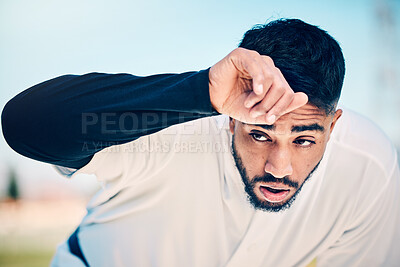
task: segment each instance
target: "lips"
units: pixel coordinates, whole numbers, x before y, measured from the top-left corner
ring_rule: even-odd
[[[267,186],[265,185],[261,185],[260,188],[260,190],[263,195],[267,201],[272,202],[280,202],[284,200],[288,195],[290,191],[290,189],[274,187]]]

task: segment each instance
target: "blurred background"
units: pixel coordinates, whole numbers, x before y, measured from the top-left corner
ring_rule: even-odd
[[[0,0],[0,108],[2,109],[8,100],[24,89],[48,79],[65,74],[82,74],[95,71],[114,73],[122,72],[140,75],[205,69],[214,64],[237,46],[244,32],[256,24],[283,17],[298,18],[327,30],[341,45],[345,56],[347,69],[341,104],[367,116],[379,124],[396,146],[400,146],[400,1],[396,0],[329,0],[233,1],[175,1],[136,1],[69,0],[65,1],[35,0]],[[48,266],[57,245],[68,237],[85,214],[85,204],[98,187],[94,176],[82,176],[72,179],[61,177],[51,166],[22,157],[10,149],[1,134],[0,141],[0,266]]]

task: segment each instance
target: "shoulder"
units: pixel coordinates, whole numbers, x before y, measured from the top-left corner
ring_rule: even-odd
[[[363,223],[367,223],[374,213],[384,209],[388,212],[388,208],[396,204],[397,208],[399,178],[397,152],[390,140],[386,135],[377,125],[367,118],[349,109],[343,108],[343,114],[334,129],[328,144],[323,166],[321,170],[321,190],[319,195],[325,200],[320,203],[325,207],[326,203],[330,203],[330,213],[335,219],[340,218],[343,223],[344,230],[354,228]]]
[[[346,108],[343,108],[343,115],[338,121],[336,126],[331,136],[331,140],[332,146],[337,148],[340,147],[342,151],[348,154],[354,154],[358,160],[362,160],[375,163],[380,168],[389,175],[392,170],[397,163],[397,153],[392,143],[383,131],[373,122],[364,116]]]

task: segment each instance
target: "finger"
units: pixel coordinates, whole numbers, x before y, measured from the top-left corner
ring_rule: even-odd
[[[271,58],[265,56],[261,56],[258,52],[254,51],[250,51],[253,60],[249,62],[254,64],[249,67],[249,73],[253,72],[260,76],[251,75],[253,79],[253,91],[256,95],[260,96],[264,96],[270,85],[268,82],[269,79],[272,78],[272,73],[271,69],[275,67],[273,63]],[[260,77],[262,79],[256,79]]]
[[[251,112],[250,112],[253,117],[257,117],[257,116],[265,114],[281,99],[285,93],[289,93],[290,98],[286,97],[285,100],[287,101],[291,101],[291,95],[293,95],[293,91],[290,87],[286,80],[279,69],[275,67],[273,62],[271,58],[264,56],[263,61],[268,65],[273,65],[272,72],[273,70],[272,80],[272,84],[266,95],[264,97],[262,101],[252,108]]]
[[[285,109],[287,105],[289,105],[292,100],[294,94],[293,93],[290,89],[284,87],[284,84],[281,82],[276,82],[271,88],[266,95],[262,101],[253,107],[250,111],[250,116],[255,117],[262,115],[264,115],[275,106],[279,103],[284,107]]]
[[[248,108],[252,107],[257,102],[261,101],[264,96],[266,91],[265,88],[269,89],[269,85],[265,83],[265,78],[264,73],[261,66],[255,67],[258,65],[256,62],[252,62],[251,64],[246,66],[246,69],[250,79],[252,80],[252,90],[249,94],[244,103],[244,107]]]
[[[286,89],[286,94],[280,99],[275,104],[268,112],[265,117],[269,124],[273,124],[277,119],[283,115],[292,111],[300,107],[308,102],[308,98],[307,95],[301,92],[295,93],[293,91],[283,75],[279,68],[276,68],[277,75],[280,77],[282,82],[283,82]]]
[[[285,96],[280,99],[274,106],[274,107],[269,110],[265,117],[267,124],[272,124],[282,116],[304,105],[308,102],[308,98],[306,94],[301,92],[299,92],[291,95]]]
[[[253,90],[246,99],[244,104],[247,109],[252,107],[265,98],[265,96],[270,90],[273,85],[274,81],[277,75],[278,74],[274,73],[275,69],[272,59],[268,60],[265,59],[265,56],[260,56],[255,59],[263,73],[263,77],[264,79],[259,81],[253,80]],[[259,83],[262,82],[262,84]]]
[[[266,111],[258,113],[255,113],[258,115],[255,117],[265,120],[266,125],[267,124],[273,124],[281,115],[283,110],[287,109],[286,108],[291,102],[294,96],[294,94],[289,92],[285,94],[281,96],[281,98],[274,102],[273,107]],[[251,112],[250,116],[254,118],[254,116]]]
[[[298,92],[294,94],[294,97],[292,101],[286,109],[282,115],[290,112],[308,103],[308,97],[305,93],[301,92]]]
[[[266,79],[263,85],[258,85],[258,90],[262,90],[262,92],[258,94],[255,93],[254,90],[248,95],[244,103],[245,107],[250,109],[251,108],[261,101],[265,98],[265,94],[270,90],[272,84],[272,80],[270,79]]]
[[[235,67],[239,72],[241,78],[250,79],[252,80],[252,89],[255,94],[260,94],[263,92],[264,74],[263,67],[259,65],[262,63],[260,56],[258,52],[241,48],[239,48],[234,50],[231,56],[231,61]]]

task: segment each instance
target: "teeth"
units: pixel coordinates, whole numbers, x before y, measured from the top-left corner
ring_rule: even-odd
[[[282,190],[270,188],[267,188],[267,190],[273,193],[279,193],[280,192],[284,190]]]
[[[273,193],[278,193],[284,191],[288,191],[288,189],[279,189],[266,186],[262,186],[265,188],[269,191]]]

